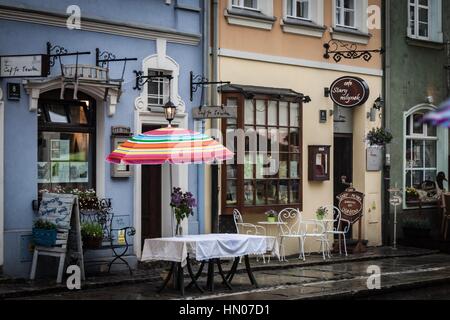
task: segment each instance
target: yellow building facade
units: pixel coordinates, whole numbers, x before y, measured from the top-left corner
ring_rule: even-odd
[[[336,63],[332,54],[328,59],[324,57],[325,50],[324,45],[331,40],[338,41],[346,45],[342,50],[357,46],[357,50],[371,50],[382,48],[382,34],[378,23],[381,19],[381,0],[360,1],[320,0],[301,1],[281,0],[250,1],[220,0],[212,9],[212,16],[218,18],[215,24],[217,31],[213,32],[212,61],[215,80],[228,81],[235,85],[291,90],[309,97],[312,102],[300,104],[301,111],[300,136],[299,189],[289,190],[289,200],[280,205],[271,205],[267,195],[265,205],[257,206],[258,199],[238,205],[237,200],[233,202],[227,193],[230,188],[225,166],[219,175],[220,205],[221,220],[229,216],[234,204],[240,208],[245,222],[256,223],[265,219],[263,211],[271,206],[276,210],[291,206],[296,207],[290,200],[298,197],[291,195],[299,190],[300,195],[299,206],[305,219],[316,219],[316,209],[322,206],[335,204],[335,198],[341,181],[337,181],[343,174],[337,171],[350,168],[351,173],[346,182],[352,183],[355,189],[365,194],[365,199],[361,230],[362,238],[368,240],[368,246],[381,246],[382,171],[367,171],[367,144],[365,137],[369,131],[382,125],[382,110],[372,110],[374,103],[382,94],[382,56],[374,51],[370,60],[358,59],[344,59]],[[334,81],[342,76],[353,76],[363,79],[371,91],[365,104],[349,109],[337,107],[326,92]],[[330,146],[329,180],[311,182],[308,176],[310,163],[308,154],[309,146]],[[258,197],[259,188],[267,191],[271,182],[264,182],[261,176],[261,185],[254,181],[254,197]],[[299,250],[297,240],[288,243],[287,254],[296,254]],[[306,251],[317,251],[320,243],[312,241],[306,243]],[[273,189],[279,192],[284,188],[283,181],[278,181]],[[248,179],[245,186],[236,187],[235,193],[243,192],[250,183]],[[352,232],[355,239],[358,234],[358,224],[354,224]],[[211,183],[210,172],[207,171],[205,182],[207,186]],[[223,127],[226,123],[219,120],[215,124]],[[245,178],[236,180],[236,184],[246,182]],[[266,106],[276,99],[272,96]],[[295,182],[289,179],[288,188]],[[223,104],[228,103],[219,97]]]

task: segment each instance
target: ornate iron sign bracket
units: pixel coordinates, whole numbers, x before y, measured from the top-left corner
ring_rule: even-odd
[[[207,78],[202,76],[203,75],[195,75],[195,77],[192,71],[190,73],[190,101],[193,101],[193,94],[197,91],[200,86],[205,86],[215,84],[221,85],[225,84],[229,84],[232,82],[226,81],[210,82]]]
[[[134,70],[133,72],[135,73],[136,77],[136,82],[134,87],[133,88],[134,90],[138,90],[140,91],[145,84],[155,79],[165,78],[169,80],[169,84],[173,77],[172,75],[168,75],[148,76],[144,76],[143,73],[144,75],[143,71],[138,71]]]
[[[115,57],[117,56],[110,52],[106,51],[101,52],[99,48],[96,48],[96,66],[101,67],[109,67],[109,63],[112,62],[125,62],[125,66],[127,61],[137,61],[137,58],[117,58]]]
[[[324,58],[328,60],[332,54],[335,62],[338,63],[343,59],[351,59],[355,60],[356,59],[363,58],[366,62],[370,61],[373,55],[371,54],[376,53],[383,54],[385,49],[367,50],[358,50],[358,46],[355,44],[345,43],[341,41],[337,40],[330,40],[328,43],[324,44],[325,51]]]
[[[89,51],[81,52],[77,51],[75,52],[69,53],[67,49],[61,46],[57,45],[52,46],[51,42],[47,42],[47,54],[49,58],[49,68],[48,74],[50,74],[50,68],[54,66],[57,59],[59,60],[62,69],[61,61],[61,57],[66,56],[76,56],[76,63],[78,66],[78,57],[81,55],[88,55],[92,53]]]

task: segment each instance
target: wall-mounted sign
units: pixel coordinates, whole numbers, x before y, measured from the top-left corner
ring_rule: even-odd
[[[362,216],[363,212],[364,200],[364,195],[363,193],[351,190],[347,190],[336,197],[340,201],[338,206],[341,212],[344,219],[349,220],[353,224],[359,220]]]
[[[118,148],[121,144],[125,142],[132,137],[131,128],[123,126],[112,126],[111,129],[111,152]],[[128,178],[132,176],[133,172],[133,167],[127,164],[111,164],[111,178]]]
[[[35,55],[24,55],[4,56],[0,56],[0,77],[10,78],[19,77],[46,77],[48,73],[49,64],[49,60],[48,55],[39,54]]]
[[[319,122],[322,123],[326,123],[327,121],[327,110],[320,110],[319,113]]]
[[[401,205],[403,202],[403,200],[401,196],[395,195],[397,196],[392,196],[389,201],[391,205],[396,207]]]
[[[372,147],[367,147],[366,154],[366,167],[367,171],[372,172],[377,172],[382,170],[383,168],[383,149],[379,147],[375,146],[370,146]]]
[[[219,106],[211,106],[209,107],[201,107],[193,108],[192,112],[194,120],[195,119],[207,119],[230,118],[237,118],[237,107]]]
[[[10,100],[20,100],[20,84],[18,83],[7,83],[7,99]]]
[[[356,77],[345,76],[347,77],[342,77],[334,81],[330,88],[330,96],[334,103],[341,107],[352,108],[364,104],[367,100],[369,96],[370,92],[369,88],[367,84],[363,79]]]
[[[309,181],[330,181],[330,152],[331,146],[308,146],[308,177]]]

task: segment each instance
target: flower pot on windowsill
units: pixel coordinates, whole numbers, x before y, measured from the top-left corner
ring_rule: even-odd
[[[413,196],[408,196],[406,199],[406,206],[409,207],[418,207],[420,203],[420,199],[417,195],[417,197]]]

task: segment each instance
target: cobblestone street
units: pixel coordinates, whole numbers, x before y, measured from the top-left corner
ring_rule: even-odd
[[[422,251],[409,251],[405,249],[397,251],[385,249],[378,249],[357,257],[342,258],[336,257],[333,262],[325,264],[316,256],[310,256],[306,263],[300,263],[294,258],[284,265],[277,262],[270,265],[264,265],[260,262],[253,261],[255,276],[259,285],[258,289],[252,288],[245,273],[238,273],[233,282],[233,292],[224,288],[216,277],[216,291],[212,293],[199,294],[193,289],[187,291],[184,298],[169,289],[161,294],[157,294],[157,289],[162,283],[161,276],[153,277],[154,281],[149,281],[95,288],[86,288],[79,291],[70,292],[66,289],[56,293],[46,294],[35,293],[31,296],[24,296],[19,299],[86,300],[92,299],[109,300],[122,299],[139,300],[180,299],[195,300],[199,299],[268,300],[339,299],[351,298],[362,299],[382,299],[386,296],[395,299],[413,299],[415,291],[424,299],[433,298],[426,293],[426,287],[439,285],[439,298],[445,298],[448,291],[446,284],[450,284],[450,255]],[[381,272],[381,290],[371,290],[367,289],[368,269],[374,266],[379,267]],[[381,251],[384,255],[375,255]],[[165,271],[159,270],[163,276]],[[204,286],[206,282],[200,282]]]

